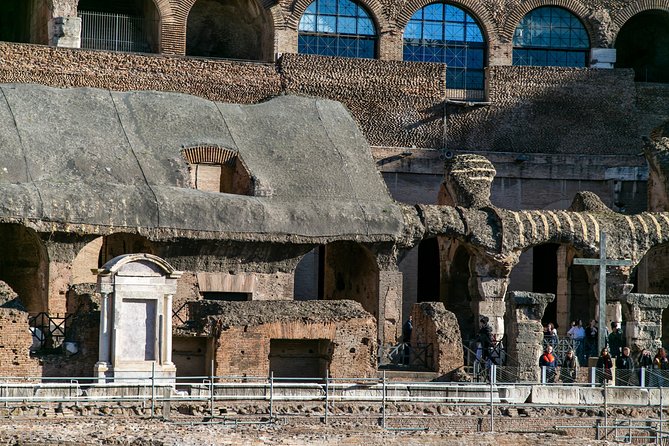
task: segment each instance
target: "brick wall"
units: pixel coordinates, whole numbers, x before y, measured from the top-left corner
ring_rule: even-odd
[[[14,309],[4,308],[0,308],[0,376],[5,377],[32,376],[41,376],[41,368],[38,360],[30,357],[29,350],[32,343],[32,336],[29,329],[28,318],[28,313]]]
[[[636,120],[636,94],[632,70],[603,70],[548,67],[521,67],[499,66],[489,68],[489,105],[473,107],[458,105],[444,106],[444,66],[437,64],[339,58],[286,54],[275,64],[247,63],[243,62],[49,48],[35,45],[0,43],[0,82],[32,82],[61,87],[89,86],[114,90],[148,90],[177,91],[224,102],[255,103],[283,93],[311,95],[342,101],[351,111],[371,145],[440,148],[445,147],[455,150],[555,153],[634,154],[639,152],[640,125]],[[665,117],[664,101],[644,101],[644,131]],[[446,136],[444,140],[444,113],[447,117]]]
[[[216,348],[216,356],[215,374],[219,376],[269,376],[270,339],[323,339],[331,341],[331,360],[328,371],[332,377],[342,377],[351,376],[370,377],[376,375],[376,324],[372,317],[351,319],[347,321],[314,323],[304,323],[300,321],[276,322],[254,326],[236,326],[221,330],[215,342]]]

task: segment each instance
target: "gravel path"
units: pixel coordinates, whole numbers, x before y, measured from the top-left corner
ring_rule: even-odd
[[[553,446],[564,446],[611,445],[617,443],[567,437],[551,434],[500,434],[478,433],[459,434],[434,431],[385,431],[380,428],[370,428],[366,426],[346,426],[338,429],[321,425],[289,426],[246,426],[234,427],[218,424],[183,424],[153,420],[122,420],[102,417],[98,419],[46,420],[20,420],[8,419],[0,420],[0,445],[42,446],[47,445],[77,446],[90,445],[177,446],[262,445],[328,446],[333,445],[375,445],[402,446],[419,444],[423,445],[456,446],[534,446],[540,444],[549,444]]]

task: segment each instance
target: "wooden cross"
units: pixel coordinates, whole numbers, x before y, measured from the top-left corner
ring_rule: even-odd
[[[600,246],[599,259],[583,258],[575,258],[572,262],[576,265],[599,266],[599,304],[598,308],[599,312],[598,341],[598,352],[602,350],[606,345],[606,337],[605,333],[606,325],[606,271],[606,266],[624,266],[631,265],[631,260],[625,259],[606,259],[606,233],[600,230]]]

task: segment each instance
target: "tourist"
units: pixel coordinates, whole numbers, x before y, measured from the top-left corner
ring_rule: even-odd
[[[669,368],[669,358],[667,358],[667,354],[664,348],[659,347],[653,361],[653,367],[654,371],[653,374],[656,378],[655,383],[658,387],[663,387],[666,380],[669,376],[667,376]]]
[[[577,375],[577,371],[579,366],[578,360],[574,350],[570,349],[566,354],[561,366],[560,374],[560,378],[563,383],[574,383],[576,379]]]
[[[557,345],[558,340],[558,336],[557,331],[553,323],[552,322],[547,325],[544,335],[545,341],[554,347]]]
[[[597,379],[599,383],[609,382],[612,378],[612,372],[613,362],[611,357],[607,348],[606,347],[602,349],[596,365],[598,379]]]
[[[410,361],[410,346],[413,328],[412,316],[409,315],[408,319],[403,326],[403,343],[402,347],[403,353],[403,365],[409,365]]]
[[[544,351],[539,360],[539,364],[542,369],[542,373],[545,369],[545,383],[551,383],[555,382],[557,361],[553,353],[553,348],[550,344],[546,346]]]
[[[624,386],[633,384],[632,380],[634,375],[634,363],[630,355],[630,351],[629,347],[623,347],[620,356],[617,357],[615,362],[616,368],[616,385]]]
[[[567,334],[572,340],[575,353],[578,359],[579,363],[586,363],[587,359],[586,360],[584,352],[585,334],[585,329],[582,320],[574,321],[571,323],[571,327]]]
[[[621,351],[625,344],[625,342],[622,330],[619,324],[615,321],[611,323],[611,331],[608,337],[608,342],[610,354],[614,359],[621,355]]]
[[[480,327],[479,332],[478,341],[481,346],[481,356],[483,361],[488,362],[491,358],[492,349],[494,344],[494,339],[492,331],[492,328],[489,324],[489,318],[485,316],[480,318]]]
[[[646,349],[644,349],[638,359],[639,377],[639,382],[642,382],[641,376],[642,372],[645,376],[644,384],[647,386],[651,386],[654,385],[654,381],[652,375],[653,358],[650,351]]]
[[[593,318],[590,322],[589,326],[585,328],[585,356],[590,357],[595,356],[597,350],[598,338],[598,332],[597,323]]]

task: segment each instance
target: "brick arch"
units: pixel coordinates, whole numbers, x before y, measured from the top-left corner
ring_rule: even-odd
[[[174,24],[170,27],[170,31],[172,39],[171,45],[174,54],[186,55],[186,42],[188,17],[192,8],[198,0],[181,0],[173,9]],[[274,40],[274,49],[276,52],[276,30],[285,28],[285,22],[283,14],[279,5],[272,0],[255,0],[258,4],[268,15],[268,22],[272,24],[271,32]],[[168,2],[171,0],[159,0]]]
[[[669,12],[669,0],[638,0],[629,4],[624,8],[612,15],[612,21],[616,31],[619,31],[625,23],[638,13],[654,10]]]
[[[551,0],[547,2],[544,0],[531,0],[520,5],[511,11],[504,24],[499,36],[508,42],[512,42],[515,30],[522,18],[531,11],[539,7],[559,7],[565,9],[578,17],[586,30],[590,43],[590,47],[596,46],[594,40],[596,32],[591,23],[586,17],[589,15],[590,11],[586,6],[581,3],[574,0]]]
[[[368,13],[375,24],[377,33],[376,36],[379,37],[384,32],[391,30],[393,27],[388,20],[384,10],[383,5],[380,0],[352,0],[364,8]],[[297,31],[300,20],[306,9],[314,0],[297,0],[293,2],[291,9],[292,11],[286,22],[287,28]]]
[[[447,1],[446,3],[462,8],[476,18],[481,29],[488,48],[498,42],[496,28],[494,21],[487,10],[484,8],[482,3],[477,0],[461,0],[457,1]],[[430,4],[438,2],[442,0],[410,0],[404,6],[398,15],[396,22],[396,28],[402,34],[408,22],[415,12],[424,7]]]

